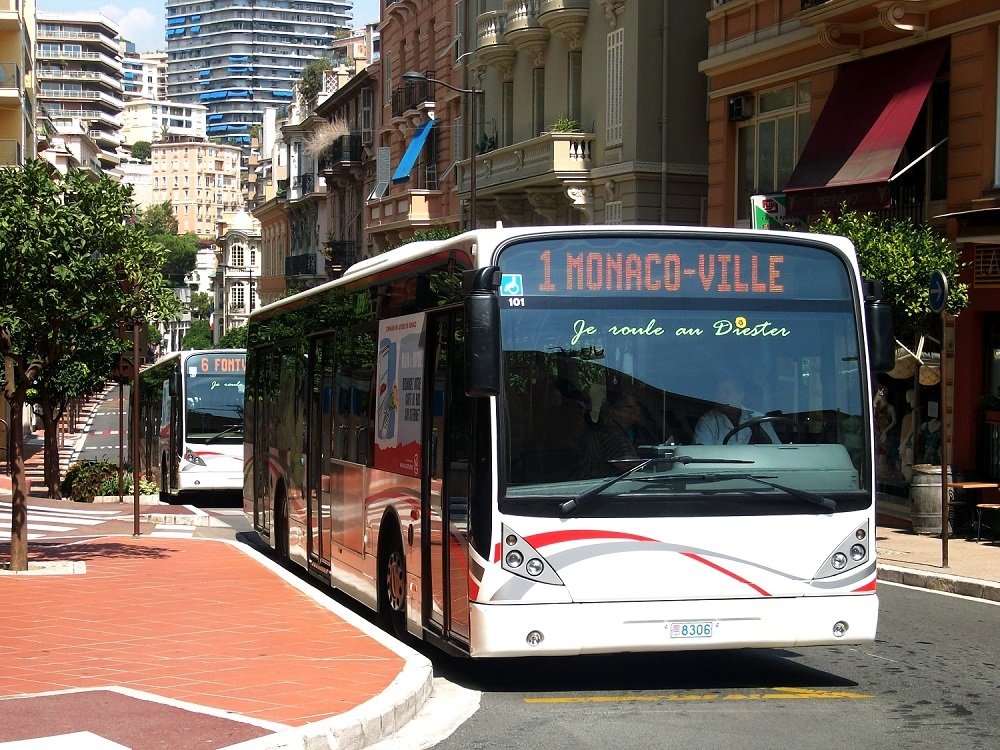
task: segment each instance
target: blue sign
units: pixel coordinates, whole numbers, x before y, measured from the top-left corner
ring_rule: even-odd
[[[948,295],[948,283],[946,275],[939,268],[931,273],[929,288],[929,300],[932,311],[936,313],[940,313],[945,309]]]

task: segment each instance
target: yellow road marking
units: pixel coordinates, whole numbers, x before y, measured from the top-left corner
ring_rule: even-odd
[[[534,704],[568,704],[671,701],[677,702],[692,701],[776,699],[859,699],[870,698],[870,695],[839,690],[776,687],[760,692],[704,693],[706,694],[690,693],[647,695],[592,696],[524,698],[524,702]]]

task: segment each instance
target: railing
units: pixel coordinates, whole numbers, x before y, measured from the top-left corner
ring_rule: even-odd
[[[422,103],[435,101],[434,92],[435,85],[429,81],[406,82],[403,86],[395,88],[392,92],[392,117],[402,116],[405,112],[415,108]],[[429,78],[434,77],[434,71],[427,71],[426,74]]]
[[[291,277],[317,274],[317,255],[311,252],[303,254],[289,256],[285,258],[285,277]]]
[[[339,138],[319,156],[319,171],[331,171],[344,162],[360,162],[362,157],[363,149],[361,136],[357,134],[349,134]]]
[[[298,189],[301,195],[305,195],[313,192],[315,185],[315,178],[313,174],[309,173],[305,173],[296,176],[293,181],[292,186],[293,189]]]
[[[804,10],[819,6],[831,1],[829,0],[801,0],[801,9]]]
[[[330,266],[345,268],[358,261],[357,246],[354,241],[346,240],[341,241],[329,241],[325,243],[327,248],[326,255]]]

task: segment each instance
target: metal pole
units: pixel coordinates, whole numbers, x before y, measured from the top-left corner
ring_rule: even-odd
[[[118,476],[119,482],[119,502],[123,504],[123,478],[124,456],[124,410],[123,387],[123,372],[119,372],[119,466]],[[120,356],[119,365],[123,364],[124,357]]]
[[[941,420],[941,451],[942,533],[942,568],[949,568],[949,491],[948,466],[949,412],[947,398],[946,374],[947,370],[947,324],[946,320],[947,312],[946,306],[941,312],[942,331],[940,361],[940,380],[941,394],[940,398]]]
[[[131,401],[132,421],[130,440],[132,462],[134,495],[133,523],[133,538],[140,538],[139,515],[139,464],[138,460],[139,402],[139,324],[134,321],[132,326],[133,340],[133,372]]]
[[[470,230],[475,230],[477,226],[476,199],[476,146],[475,139],[476,117],[476,105],[477,93],[474,87],[470,87],[469,91],[470,101],[470,119],[469,130],[470,152],[470,163],[471,167],[470,178]]]

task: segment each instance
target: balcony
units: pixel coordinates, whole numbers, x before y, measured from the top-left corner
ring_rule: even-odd
[[[518,53],[516,48],[505,39],[505,27],[507,16],[507,10],[502,11],[491,11],[478,15],[476,22],[476,58],[483,63],[497,69],[507,78],[511,77]]]
[[[275,197],[279,199],[286,199],[288,196],[289,185],[290,179],[277,179],[276,184],[277,188]]]
[[[591,168],[591,151],[595,138],[593,133],[547,133],[533,139],[489,152],[476,158],[477,174],[477,193],[485,197],[486,192],[494,189],[498,192],[529,187],[560,186],[567,180],[572,181],[586,178]],[[458,192],[467,198],[469,191],[469,160],[457,163],[458,175]]]
[[[340,241],[329,241],[325,243],[326,247],[327,271],[339,273],[359,260],[356,242],[349,240],[342,240]]]
[[[539,23],[539,0],[505,0],[505,4],[507,13],[504,31],[504,40],[509,42],[520,52],[525,52],[532,57],[536,66],[544,66],[544,58],[547,50],[550,30]]]
[[[284,274],[287,279],[306,276],[315,276],[324,272],[316,269],[322,269],[322,264],[318,259],[320,254],[312,252],[289,256],[285,258],[285,270]]]
[[[429,81],[417,81],[415,82],[408,82],[392,91],[391,108],[392,117],[400,117],[406,112],[417,108],[421,104],[435,101],[434,92],[434,84]],[[429,77],[434,77],[434,71],[429,71],[425,74]]]
[[[369,233],[390,231],[402,229],[418,230],[431,227],[443,218],[440,214],[440,191],[422,190],[412,190],[405,193],[389,195],[379,200],[369,201],[366,206],[367,226]]]
[[[540,0],[538,20],[542,26],[564,39],[572,50],[580,49],[582,41],[582,33],[588,19],[590,0]]]
[[[319,156],[319,169],[320,173],[331,173],[346,170],[359,166],[362,160],[363,148],[360,134],[350,134],[339,138]]]
[[[23,149],[21,143],[16,140],[10,139],[0,139],[0,167],[23,166]]]

